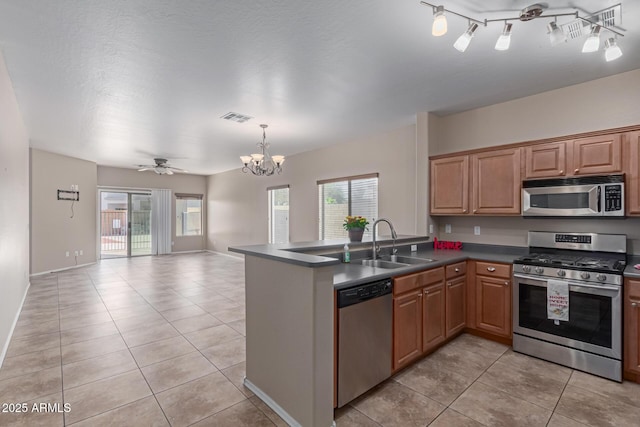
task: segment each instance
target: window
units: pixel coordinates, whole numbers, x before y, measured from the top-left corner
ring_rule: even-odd
[[[176,194],[176,236],[202,236],[202,195],[188,195]]]
[[[318,181],[319,209],[319,236],[320,240],[345,238],[347,234],[343,227],[344,218],[348,215],[359,215],[365,217],[372,223],[378,216],[378,174],[367,175],[328,180]],[[365,233],[364,237],[371,236],[371,226]]]
[[[289,185],[284,186],[274,187],[268,188],[269,224],[269,243],[289,243]]]

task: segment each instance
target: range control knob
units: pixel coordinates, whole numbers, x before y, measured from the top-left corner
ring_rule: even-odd
[[[607,277],[606,276],[605,274],[598,274],[597,276],[597,280],[601,281],[605,281]]]
[[[536,267],[535,270],[536,273],[541,274],[544,272],[544,268],[542,267]]]
[[[531,271],[531,267],[527,265],[523,265],[522,268],[523,272],[526,272],[527,273]]]
[[[558,270],[557,273],[558,276],[563,277],[566,275],[566,271],[564,270]]]
[[[590,273],[586,272],[582,272],[581,274],[580,272],[580,277],[585,280],[586,280],[590,278]]]

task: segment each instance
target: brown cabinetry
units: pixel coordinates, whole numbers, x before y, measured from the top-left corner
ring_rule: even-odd
[[[422,289],[398,297],[394,297],[393,308],[393,369],[397,370],[407,365],[412,361],[419,357],[422,353]]]
[[[475,313],[476,329],[496,335],[508,338],[511,338],[511,292],[510,265],[490,263],[478,262],[476,264],[475,289],[476,293],[475,297],[476,309]]]
[[[634,280],[628,279],[625,281],[624,294],[624,363],[625,377],[640,382],[640,280]]]
[[[457,278],[447,280],[446,287],[446,326],[446,337],[452,336],[462,331],[466,325],[466,276],[462,276]]]
[[[444,283],[442,282],[426,287],[423,291],[423,330],[422,353],[427,352],[434,348],[444,341],[446,337],[445,324],[445,290]]]
[[[574,140],[572,150],[573,151],[572,172],[575,175],[602,174],[622,172],[622,143],[620,134],[610,134],[606,135],[579,139]]]
[[[521,173],[521,148],[493,150],[466,156],[448,157],[431,161],[430,206],[430,214],[437,215],[493,214],[498,215],[519,215],[521,210],[520,201]]]
[[[496,150],[475,154],[471,156],[472,178],[472,192],[471,196],[472,214],[520,214],[521,210],[521,182],[520,169],[521,161],[519,148],[514,149]]]
[[[469,155],[449,157],[430,161],[430,207],[431,213],[435,215],[442,214],[464,214],[468,213],[469,194]]]
[[[525,179],[537,178],[564,176],[567,169],[566,142],[559,142],[540,144],[524,147],[525,153]]]
[[[636,215],[640,214],[640,132],[631,132],[624,135],[628,149],[629,156],[629,162],[625,179],[625,190],[627,194],[627,198],[626,202],[627,206],[626,210],[628,215]]]

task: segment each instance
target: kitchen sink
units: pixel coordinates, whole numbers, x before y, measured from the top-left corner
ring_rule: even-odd
[[[435,261],[432,259],[415,257],[403,256],[384,256],[379,258],[388,261],[406,264],[420,264],[429,263]]]
[[[370,259],[365,259],[361,261],[362,265],[372,267],[387,269],[392,269],[405,267],[409,265],[406,263],[390,262],[392,261],[378,259],[374,260]]]

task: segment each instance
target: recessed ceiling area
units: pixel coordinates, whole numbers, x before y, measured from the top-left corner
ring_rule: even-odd
[[[261,122],[269,125],[268,139],[273,151],[286,156],[414,124],[416,113],[426,111],[444,115],[501,102],[640,68],[640,1],[623,1],[618,43],[625,54],[615,61],[605,62],[603,51],[581,54],[582,38],[551,47],[545,17],[513,24],[510,48],[506,52],[493,49],[503,25],[480,26],[464,54],[453,48],[454,41],[468,28],[468,20],[448,15],[448,32],[442,37],[432,37],[433,10],[416,0],[179,1],[175,0],[80,1],[9,0],[0,3],[0,45],[33,147],[111,166],[134,168],[160,157],[192,173],[211,174],[241,167],[239,156],[253,151],[262,137]],[[532,0],[447,0],[437,4],[481,20],[518,15]],[[546,14],[579,11],[584,17],[620,2],[604,0],[585,0],[578,2],[550,2]],[[242,123],[220,118],[232,111],[252,118]]]

